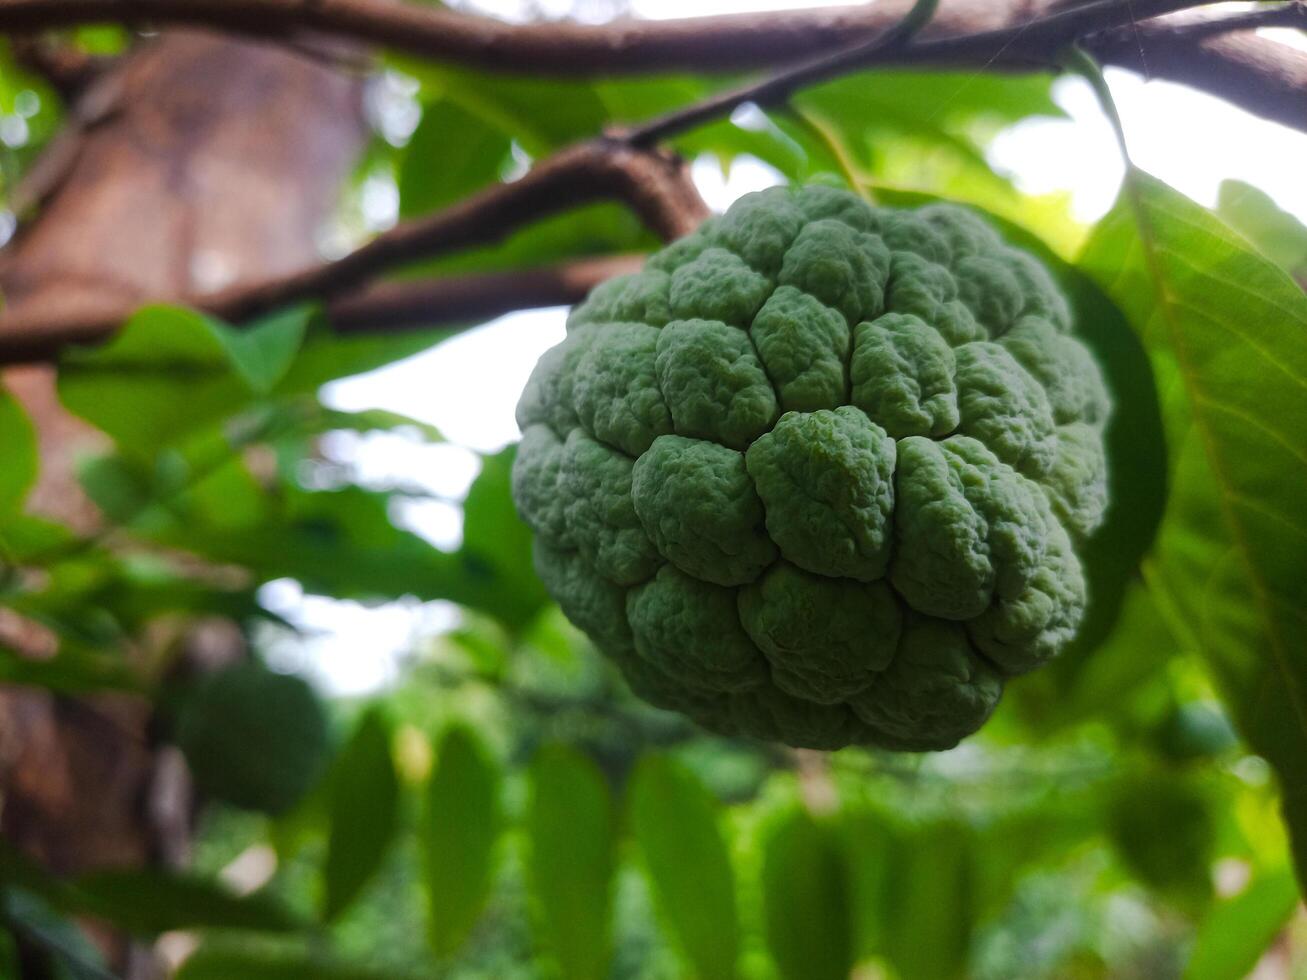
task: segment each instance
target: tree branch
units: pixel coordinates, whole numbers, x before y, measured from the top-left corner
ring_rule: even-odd
[[[427,280],[384,282],[328,302],[324,310],[327,327],[340,334],[364,334],[428,328],[482,321],[517,310],[574,304],[584,298],[593,287],[616,275],[637,271],[645,260],[643,255],[619,255],[581,259],[537,268]],[[68,346],[95,344],[109,339],[136,308],[111,303],[78,319],[59,317],[44,322],[29,316],[4,325],[0,332],[0,365],[50,361]]]
[[[1147,17],[1197,5],[1196,0],[1096,0],[1019,25],[966,36],[905,45],[907,31],[890,29],[878,38],[846,46],[830,54],[781,71],[763,81],[680,110],[623,133],[613,133],[572,146],[539,163],[521,179],[487,189],[433,215],[396,226],[345,257],[286,277],[207,296],[182,298],[232,322],[244,321],[288,304],[312,298],[334,301],[363,289],[374,278],[405,263],[499,240],[517,227],[580,204],[607,199],[623,200],[663,239],[673,239],[695,228],[707,212],[681,160],[647,145],[731,111],[744,102],[773,102],[787,97],[799,87],[853,69],[891,48],[926,58],[973,58],[984,52],[1045,58],[1076,40],[1126,25],[1136,16]],[[25,323],[0,314],[0,363],[48,357],[63,344],[110,335],[104,324],[121,321],[127,311],[98,308],[44,323],[27,314]],[[32,3],[36,0],[2,0],[7,3]],[[407,306],[403,317],[418,315]],[[353,323],[362,315],[355,306]],[[394,310],[404,307],[396,298]]]
[[[567,23],[510,24],[424,5],[383,0],[0,0],[0,31],[9,33],[100,22],[206,26],[283,41],[309,30],[370,43],[415,56],[517,73],[587,76],[673,71],[726,72],[775,67],[870,39],[898,22],[911,5],[909,0],[885,0],[863,6],[599,25]],[[1225,98],[1251,111],[1307,130],[1307,61],[1307,52],[1254,36],[1197,42],[1175,37],[1166,18],[1145,21],[1145,3],[1135,0],[1133,16],[1141,21],[1124,36],[1086,45],[1102,62],[1138,69],[1141,45],[1150,76],[1176,80]],[[1049,8],[1049,0],[945,0],[922,40],[1012,27]],[[863,64],[946,64],[954,67],[993,68],[1029,67],[1031,55],[1040,63],[1050,54],[1024,41],[992,60],[995,51],[972,50],[967,61],[945,48],[933,52],[944,61],[927,60],[918,45],[890,51]]]
[[[565,149],[540,163],[518,181],[495,185],[433,215],[398,225],[342,258],[289,277],[204,298],[203,307],[231,321],[242,321],[284,305],[313,297],[332,298],[356,290],[380,274],[417,259],[430,259],[462,248],[493,243],[514,230],[540,218],[597,200],[625,201],[653,232],[670,241],[693,230],[708,212],[691,181],[684,162],[670,154],[636,150],[609,138],[599,138]]]
[[[1255,35],[1246,28],[1254,26],[1274,26],[1307,29],[1307,5],[1300,1],[1283,6],[1208,20],[1164,19],[1141,25],[1144,39],[1142,47],[1127,29],[1109,32],[1089,40],[1084,47],[1102,63],[1127,68],[1151,77],[1177,82],[1214,94],[1258,116],[1307,133],[1307,52]]]

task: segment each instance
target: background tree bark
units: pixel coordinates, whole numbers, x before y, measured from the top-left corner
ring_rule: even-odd
[[[144,43],[89,87],[67,114],[81,123],[52,147],[40,173],[40,214],[0,255],[0,287],[11,310],[55,307],[78,314],[148,298],[179,297],[292,272],[319,259],[315,243],[366,138],[361,81],[322,62],[277,47],[179,31]],[[61,873],[172,860],[184,855],[189,809],[177,760],[153,746],[148,704],[117,695],[73,700],[31,690],[0,689],[0,833],[46,866]],[[98,520],[93,507],[79,491],[73,470],[76,457],[98,442],[95,433],[63,412],[54,395],[54,374],[43,366],[6,371],[3,382],[25,403],[39,430],[42,470],[31,509],[87,532]],[[240,633],[229,625],[210,624],[189,642],[215,661],[240,655]],[[7,641],[39,655],[42,635],[29,624],[10,621],[0,631]],[[104,936],[115,965],[145,977],[149,967],[131,960],[127,946]]]

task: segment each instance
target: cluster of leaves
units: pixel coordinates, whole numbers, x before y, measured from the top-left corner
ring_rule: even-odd
[[[324,382],[392,362],[436,343],[449,331],[348,339],[331,336],[305,307],[239,329],[173,306],[142,309],[110,344],[65,358],[59,388],[64,405],[109,436],[113,449],[82,462],[81,484],[107,518],[106,531],[88,539],[23,511],[39,465],[32,427],[13,398],[0,393],[0,607],[47,632],[58,652],[43,661],[0,651],[0,679],[69,694],[121,688],[151,699],[216,807],[194,871],[181,875],[133,870],[55,882],[11,853],[0,864],[4,894],[0,973],[33,947],[72,976],[105,976],[67,915],[97,916],[142,936],[193,928],[205,937],[181,977],[538,976],[846,977],[855,964],[876,963],[904,978],[973,975],[1242,975],[1289,918],[1297,895],[1274,789],[1307,879],[1307,664],[1300,640],[1304,594],[1307,299],[1291,277],[1307,270],[1307,231],[1252,188],[1228,184],[1216,215],[1134,171],[1116,208],[1092,230],[1070,221],[1063,200],[1024,197],[986,163],[984,143],[1001,125],[1058,111],[1042,79],[876,71],[811,88],[783,111],[743,113],[677,139],[680,152],[729,164],[743,154],[767,162],[787,180],[836,179],[890,204],[938,196],[982,205],[1013,239],[1051,262],[1113,387],[1119,412],[1110,432],[1114,509],[1085,553],[1096,603],[1078,645],[1051,668],[1016,684],[983,737],[935,761],[847,751],[824,763],[701,736],[676,719],[634,706],[559,616],[530,572],[529,535],[513,515],[507,487],[511,451],[487,457],[466,501],[460,549],[440,552],[390,519],[406,488],[366,488],[343,473],[322,480],[314,447],[327,431],[399,429],[415,440],[440,440],[429,426],[380,413],[339,413],[317,398]],[[404,216],[441,207],[574,139],[688,103],[720,85],[695,78],[550,82],[399,63],[415,83],[423,120],[403,146],[377,141],[360,173],[395,179]],[[462,605],[473,625],[430,649],[400,689],[343,719],[301,683],[250,664],[198,682],[182,668],[182,629],[148,629],[217,614],[249,627],[274,617],[256,601],[260,585],[286,577],[329,597],[446,599]],[[530,226],[501,243],[404,271],[405,275],[513,268],[566,257],[650,248],[653,239],[620,207],[600,204]],[[277,874],[253,894],[236,896],[217,873],[249,848],[275,853]],[[1145,939],[1120,945],[1110,914],[1124,900],[1151,926]],[[1247,883],[1212,891],[1217,859],[1239,868]]]

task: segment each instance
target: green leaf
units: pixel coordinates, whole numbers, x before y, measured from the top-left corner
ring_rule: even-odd
[[[400,216],[407,218],[438,210],[496,182],[509,155],[511,141],[502,129],[446,98],[424,107],[422,118],[406,149],[399,172]]]
[[[0,647],[0,683],[39,688],[63,694],[79,694],[109,690],[138,691],[141,685],[120,656],[103,655],[72,649],[65,649],[49,659],[34,660]]]
[[[394,970],[375,970],[332,961],[320,950],[311,951],[248,948],[246,944],[208,941],[187,959],[175,975],[175,980],[401,980]]]
[[[175,737],[202,791],[239,806],[278,814],[292,807],[317,780],[326,758],[328,738],[324,708],[310,687],[300,678],[274,673],[254,663],[244,662],[202,677],[185,696],[177,720]]]
[[[889,919],[885,931],[886,948],[890,959],[902,980],[946,980],[964,975],[974,917],[970,831],[962,824],[943,821],[910,828],[895,836],[884,900]]]
[[[530,844],[530,872],[544,943],[561,968],[561,975],[572,980],[603,980],[608,974],[611,951],[610,924],[611,886],[614,867],[614,819],[612,802],[605,778],[592,761],[574,750],[559,745],[540,749],[531,768],[531,799],[527,825]]]
[[[1239,180],[1228,179],[1221,182],[1216,212],[1222,219],[1254,245],[1263,254],[1297,279],[1300,283],[1307,279],[1307,226],[1292,215],[1280,208],[1270,196],[1258,188]]]
[[[463,251],[428,262],[406,267],[405,274],[410,276],[445,275],[469,272],[488,272],[522,268],[557,262],[572,258],[619,252],[641,252],[656,249],[661,243],[628,208],[612,203],[599,203],[569,210],[565,213],[540,220],[510,235],[500,243]]]
[[[216,882],[189,875],[148,869],[142,870],[98,872],[76,880],[73,884],[77,897],[77,910],[108,921],[130,932],[148,934],[191,928],[217,928],[283,932],[302,928],[305,924],[269,894],[256,893],[248,896],[234,895]]]
[[[1080,263],[1123,308],[1150,354],[1162,399],[1172,491],[1155,547],[1143,566],[1148,586],[1178,640],[1202,654],[1246,740],[1277,770],[1300,878],[1307,882],[1307,657],[1301,639],[1307,620],[1307,498],[1300,491],[1307,479],[1307,297],[1283,271],[1258,254],[1208,212],[1150,176],[1136,171],[1113,211],[1096,227]]]
[[[1216,829],[1208,799],[1200,789],[1185,777],[1168,773],[1154,772],[1122,779],[1113,789],[1108,804],[1108,828],[1113,842],[1129,869],[1150,887],[1193,903],[1202,903],[1210,893],[1210,872]]]
[[[103,966],[103,956],[76,924],[57,913],[55,909],[39,896],[22,889],[10,888],[0,895],[1,917],[29,942],[47,952],[55,963],[73,980],[118,980]],[[24,974],[16,973],[12,975],[17,980]]]
[[[1200,926],[1184,974],[1185,980],[1235,980],[1249,975],[1261,957],[1288,922],[1300,900],[1292,869],[1286,867],[1261,872],[1240,892],[1214,904]]]
[[[850,908],[850,883],[841,847],[828,826],[818,823],[807,811],[797,807],[776,821],[764,840],[762,879],[766,938],[781,977],[785,980],[847,980],[854,964]]]
[[[316,319],[311,325],[302,348],[277,387],[277,394],[316,393],[321,386],[332,380],[362,374],[429,349],[455,332],[445,326],[428,329],[349,334],[338,334]]]
[[[465,110],[517,141],[533,156],[540,156],[563,145],[595,135],[608,120],[608,114],[593,85],[586,81],[521,76],[403,60],[405,70],[420,78],[426,91],[456,103]]]
[[[248,326],[237,329],[218,323],[213,324],[218,340],[223,346],[232,365],[251,390],[260,394],[270,393],[287,373],[305,338],[310,323],[316,312],[314,306],[302,305],[271,314]]]
[[[39,462],[35,429],[18,401],[0,386],[0,447],[3,447],[4,464],[0,471],[0,521],[4,521],[22,505],[37,476]]]
[[[328,797],[329,841],[324,871],[325,883],[323,918],[330,921],[350,905],[377,871],[397,830],[399,784],[391,753],[389,724],[381,708],[372,708],[365,713],[336,759],[329,777]]]
[[[523,625],[550,600],[532,567],[533,533],[517,514],[511,493],[511,473],[516,447],[511,446],[495,455],[483,457],[481,471],[474,481],[464,502],[463,542],[460,554],[465,571],[470,576],[491,575],[514,600],[514,605],[524,612],[515,625]]]
[[[109,343],[97,348],[73,350],[64,356],[59,377],[59,394],[66,408],[112,436],[124,450],[149,455],[199,429],[233,414],[250,404],[256,395],[270,391],[288,370],[306,330],[309,312],[306,308],[277,315],[245,330],[240,331],[187,308],[151,305],[138,311]]]
[[[637,767],[630,790],[630,805],[634,832],[659,910],[699,980],[727,980],[736,976],[739,936],[734,875],[718,819],[718,807],[703,786],[690,773],[663,756],[646,756]]]
[[[479,917],[489,893],[494,867],[494,853],[502,822],[500,798],[501,771],[495,761],[476,736],[463,727],[450,728],[437,747],[435,768],[430,779],[420,833],[424,856],[424,878],[430,914],[429,941],[437,957],[449,957],[462,945]]]

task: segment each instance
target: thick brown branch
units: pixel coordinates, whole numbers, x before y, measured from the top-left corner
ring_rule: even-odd
[[[1307,53],[1245,31],[1219,31],[1219,26],[1242,18],[1234,17],[1211,21],[1160,20],[1142,26],[1143,47],[1128,30],[1110,32],[1092,39],[1086,46],[1101,62],[1135,70],[1149,77],[1167,79],[1215,94],[1261,117],[1307,132]],[[1260,10],[1241,16],[1252,24],[1307,28],[1307,5],[1300,2],[1269,10]]]
[[[861,6],[646,22],[622,21],[606,25],[559,23],[517,25],[418,4],[371,0],[0,0],[0,32],[17,32],[94,22],[143,22],[202,25],[283,40],[311,30],[376,44],[412,55],[517,73],[591,75],[683,70],[721,72],[777,67],[871,38],[895,24],[911,5],[909,0],[886,0]],[[1177,80],[1226,98],[1249,110],[1305,129],[1307,54],[1271,40],[1249,36],[1201,43],[1178,42],[1165,18],[1141,23],[1128,36],[1090,46],[1104,62],[1138,68],[1141,44],[1150,76]],[[1049,8],[1048,0],[945,0],[924,38],[969,34],[1014,26]],[[949,64],[970,67],[1013,67],[1050,54],[1019,45],[991,63],[992,51],[976,50],[960,61],[956,52],[936,51]],[[915,46],[885,52],[875,64],[928,64]]]
[[[517,310],[572,304],[583,298],[594,286],[614,276],[639,270],[644,257],[639,255],[620,255],[578,260],[530,269],[427,280],[385,282],[333,300],[324,309],[329,328],[341,335],[428,328],[482,321]],[[67,346],[97,344],[110,338],[135,307],[110,301],[101,309],[74,320],[63,316],[46,322],[31,316],[9,322],[0,333],[0,365],[53,360]]]

